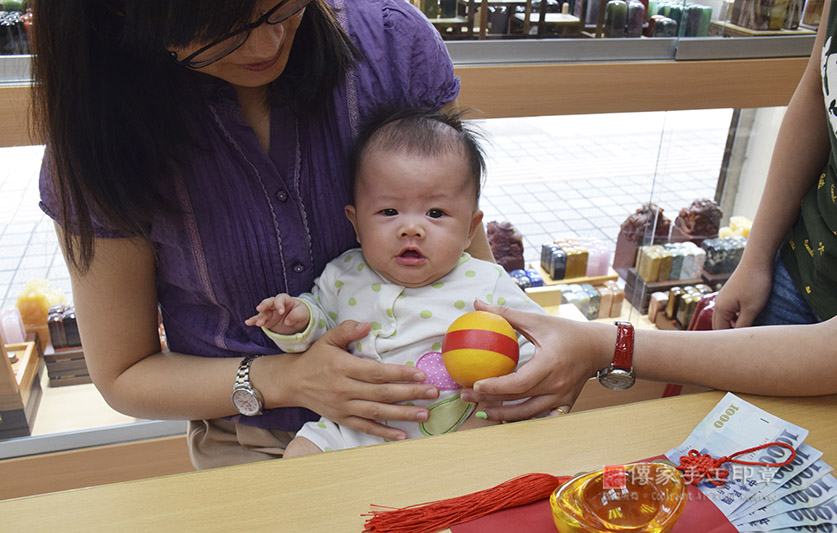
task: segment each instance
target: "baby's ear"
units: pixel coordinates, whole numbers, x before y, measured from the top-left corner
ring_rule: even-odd
[[[347,218],[353,226],[358,242],[360,242],[360,238],[358,233],[358,229],[356,217],[356,211],[355,206],[350,204],[344,207],[344,212]]]
[[[470,229],[468,236],[468,246],[470,246],[471,242],[474,237],[477,230],[480,226],[482,222],[484,214],[481,210],[475,210],[472,216],[472,219]]]

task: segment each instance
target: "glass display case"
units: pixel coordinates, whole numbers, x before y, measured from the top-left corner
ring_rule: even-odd
[[[645,0],[613,0],[411,0],[432,22],[447,40],[536,38],[563,39],[671,38],[792,36],[809,34],[816,30],[823,4],[821,0],[776,2],[757,2],[753,0],[705,0],[701,2]]]
[[[695,200],[709,199],[721,207],[724,226],[734,214],[752,219],[756,208],[752,200],[764,172],[744,168],[772,149],[771,137],[810,55],[820,4],[789,2],[784,11],[757,12],[766,3],[749,0],[704,0],[699,3],[622,0],[507,1],[491,0],[415,1],[444,36],[462,85],[459,102],[475,125],[486,133],[489,168],[482,202],[486,222],[509,222],[520,233],[526,269],[542,267],[543,245],[567,238],[597,239],[615,253],[623,223],[649,202],[661,207],[671,222]],[[29,391],[40,391],[29,436],[0,439],[0,478],[22,480],[8,487],[0,498],[188,470],[184,438],[185,422],[138,420],[118,414],[106,405],[92,384],[52,387],[45,362]],[[0,305],[15,305],[17,292],[28,279],[45,277],[72,302],[71,287],[50,222],[37,208],[37,173],[43,147],[29,137],[28,118],[29,63],[25,3],[0,2],[0,234],[0,253],[18,258],[13,268],[0,258]],[[647,275],[608,272],[604,274],[624,291],[624,306],[615,314],[646,327],[657,327],[647,316]],[[617,397],[592,391],[580,398],[579,409],[670,394],[666,384],[652,384]],[[586,319],[613,321],[610,315],[597,318],[582,311],[564,279],[546,280],[562,289],[547,291],[541,304]],[[38,484],[24,481],[56,467],[78,461],[71,475]],[[91,475],[104,464],[130,465],[112,477]],[[636,248],[656,244],[646,235]],[[761,149],[759,157],[747,152]],[[634,256],[629,267],[638,267]]]

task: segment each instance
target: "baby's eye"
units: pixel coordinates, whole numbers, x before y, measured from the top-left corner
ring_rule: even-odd
[[[395,216],[398,214],[397,210],[391,208],[387,208],[380,211],[381,214],[388,217]]]
[[[427,216],[431,218],[440,218],[444,216],[444,212],[440,209],[431,209],[427,212]]]

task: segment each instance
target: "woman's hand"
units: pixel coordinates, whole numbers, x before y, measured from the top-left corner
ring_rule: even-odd
[[[559,407],[566,412],[574,403],[584,385],[597,369],[606,366],[610,360],[606,358],[602,361],[598,355],[603,340],[611,346],[610,359],[616,330],[604,324],[577,322],[556,317],[514,310],[500,306],[490,306],[479,301],[475,303],[475,309],[496,313],[507,319],[517,331],[525,336],[536,348],[532,359],[515,372],[506,376],[486,379],[476,382],[473,389],[462,390],[462,399],[471,402],[495,402],[529,398],[522,403],[484,409],[490,420],[522,420]],[[600,332],[590,331],[599,328]]]
[[[769,297],[772,285],[773,267],[772,263],[750,266],[749,263],[741,262],[716,297],[712,320],[714,329],[725,329],[751,326],[758,315],[764,307]]]
[[[401,440],[407,438],[404,431],[381,424],[377,420],[400,420],[422,422],[428,419],[428,410],[424,408],[395,404],[420,399],[434,399],[438,397],[438,390],[435,386],[421,383],[427,378],[422,371],[410,366],[380,363],[348,354],[346,346],[364,337],[369,332],[370,324],[346,321],[331,329],[305,353],[292,355],[286,370],[288,377],[284,381],[289,389],[285,392],[295,405],[306,407],[339,424],[390,440]]]

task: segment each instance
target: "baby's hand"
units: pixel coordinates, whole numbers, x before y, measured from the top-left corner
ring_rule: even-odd
[[[280,335],[291,335],[303,331],[307,326],[310,318],[308,307],[304,303],[282,292],[274,297],[263,300],[255,309],[259,312],[245,321],[245,325],[264,327]]]

